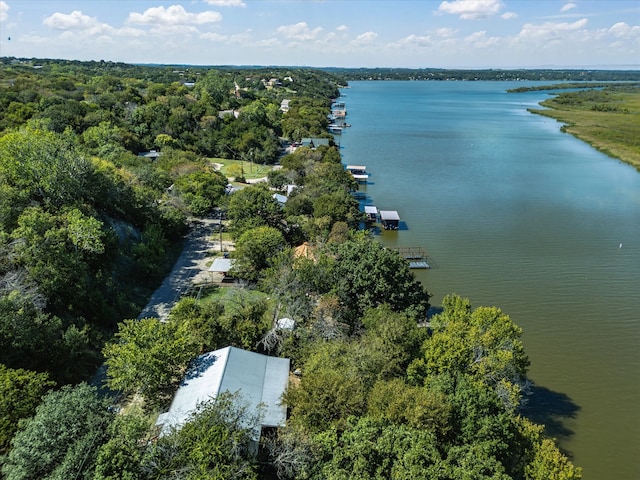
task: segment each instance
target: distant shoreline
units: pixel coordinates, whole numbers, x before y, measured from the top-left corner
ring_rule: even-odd
[[[640,172],[640,83],[616,84],[609,83],[584,85],[566,84],[535,87],[511,90],[511,92],[518,92],[538,90],[559,90],[581,88],[590,89],[560,93],[539,103],[544,109],[529,108],[528,112],[552,118],[564,124],[560,127],[561,131],[570,134],[601,152],[630,165]]]

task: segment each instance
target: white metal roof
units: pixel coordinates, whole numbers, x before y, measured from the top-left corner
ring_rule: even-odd
[[[370,205],[365,205],[364,208],[365,213],[370,214],[377,214],[378,212],[377,207]]]
[[[208,271],[213,272],[218,272],[227,273],[232,268],[233,264],[233,259],[225,258],[215,258],[211,266],[209,267]]]
[[[401,220],[397,211],[388,211],[380,210],[379,213],[381,219],[384,220]]]
[[[172,402],[170,409],[158,418],[157,425],[162,425],[163,431],[167,431],[172,427],[179,427],[185,423],[198,404],[216,396],[220,393],[226,391],[233,393],[239,391],[243,401],[248,403],[250,411],[257,411],[259,403],[263,405],[261,426],[284,426],[286,419],[286,408],[281,403],[281,397],[285,390],[288,382],[290,359],[273,357],[232,347],[227,347],[198,356],[188,370]]]

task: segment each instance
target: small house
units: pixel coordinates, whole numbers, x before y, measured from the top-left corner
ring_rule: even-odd
[[[284,206],[288,199],[288,197],[284,195],[277,193],[275,193],[271,196],[282,206]]]
[[[300,146],[307,147],[313,149],[314,149],[322,145],[330,146],[330,142],[328,138],[316,138],[306,137],[301,139],[301,143]]]
[[[137,156],[140,157],[146,158],[153,161],[157,160],[161,155],[162,153],[156,150],[149,150],[151,151],[141,152]]]
[[[169,410],[159,416],[156,424],[160,429],[162,435],[168,433],[174,428],[181,428],[199,404],[224,392],[239,392],[243,402],[247,403],[251,412],[260,410],[262,414],[259,425],[246,425],[254,431],[254,441],[258,442],[264,428],[285,426],[286,418],[286,407],[281,403],[281,398],[288,385],[290,362],[288,358],[273,357],[230,346],[203,354],[196,358],[186,373],[173,399]]]

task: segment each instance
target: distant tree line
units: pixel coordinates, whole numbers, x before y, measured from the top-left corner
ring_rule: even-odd
[[[582,69],[448,69],[426,68],[415,69],[409,68],[325,68],[324,70],[333,74],[341,76],[350,81],[357,80],[424,80],[502,81],[526,80],[533,81],[640,81],[640,72],[636,70],[604,70]]]

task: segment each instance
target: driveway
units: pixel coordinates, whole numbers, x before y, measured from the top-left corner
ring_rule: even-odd
[[[198,219],[192,223],[182,251],[171,272],[164,280],[162,284],[152,295],[147,305],[139,315],[138,319],[154,317],[163,321],[167,319],[171,309],[184,293],[188,291],[195,279],[200,278],[208,273],[206,266],[210,251],[219,248],[219,242],[211,240],[215,225],[219,221],[215,219]]]

